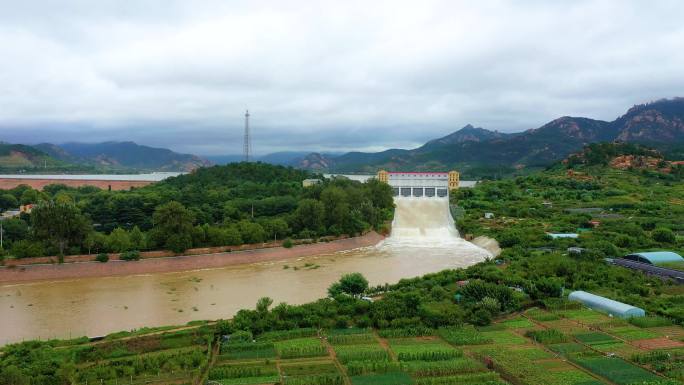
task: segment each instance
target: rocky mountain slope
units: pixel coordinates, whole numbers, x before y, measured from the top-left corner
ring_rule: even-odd
[[[449,135],[430,141],[418,148],[411,150],[394,149],[376,153],[351,152],[329,160],[328,167],[336,172],[373,172],[379,169],[398,170],[432,170],[459,169],[467,175],[478,176],[494,176],[513,173],[517,170],[545,167],[564,158],[591,143],[620,141],[634,143],[643,143],[667,152],[684,145],[684,98],[675,98],[634,106],[622,116],[611,122],[581,117],[560,117],[538,128],[512,134],[502,133],[468,125]],[[304,168],[312,168],[305,161],[298,165]]]

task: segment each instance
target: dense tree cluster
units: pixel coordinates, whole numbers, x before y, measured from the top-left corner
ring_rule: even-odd
[[[23,185],[0,193],[0,205],[14,207],[21,202],[38,204],[33,213],[4,222],[6,254],[16,257],[128,251],[132,250],[165,249],[180,252],[192,247],[227,246],[295,238],[313,239],[325,235],[359,234],[372,228],[380,228],[391,216],[393,206],[391,189],[387,185],[373,181],[361,183],[344,179],[326,180],[312,187],[302,188],[302,180],[314,176],[305,171],[258,163],[240,163],[202,169],[149,186],[128,191],[106,191],[91,187],[69,188],[63,185],[50,185],[40,192]]]

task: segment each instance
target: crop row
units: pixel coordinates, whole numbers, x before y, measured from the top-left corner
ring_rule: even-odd
[[[564,343],[569,341],[569,337],[559,331],[555,329],[545,329],[543,330],[534,330],[528,331],[525,335],[530,338],[537,342],[547,345],[552,344]]]
[[[322,356],[326,355],[327,351],[318,338],[301,338],[276,342],[275,345],[277,353],[280,357],[285,359],[292,358],[298,358]]]
[[[443,339],[452,344],[457,345],[477,345],[491,343],[492,339],[484,336],[471,325],[467,325],[459,328],[445,328],[439,329],[438,333]]]
[[[419,378],[415,381],[415,385],[450,385],[454,384],[465,385],[505,385],[506,383],[502,381],[498,374],[494,372],[482,372],[480,373],[472,373],[440,377],[427,377]]]
[[[302,376],[286,377],[284,380],[284,385],[343,385],[344,382],[342,377],[339,375],[310,375],[308,376]]]
[[[588,370],[611,381],[612,382],[619,385],[627,385],[637,383],[646,383],[650,381],[659,381],[661,378],[645,370],[619,358],[601,356],[594,353],[581,353],[568,356],[574,362]]]
[[[105,381],[108,380],[120,379],[150,375],[158,375],[162,373],[194,372],[206,363],[206,353],[201,347],[182,351],[157,353],[150,354],[113,360],[86,367],[78,370],[77,379],[78,383],[85,383],[86,381],[92,383],[101,379]]]
[[[375,337],[369,333],[362,334],[350,334],[332,335],[327,338],[330,343],[334,345],[341,345],[362,344],[371,342],[375,341]]]
[[[218,366],[211,369],[208,378],[211,380],[217,380],[233,378],[262,377],[273,376],[277,376],[278,374],[277,368],[272,363],[271,365],[259,363],[260,364],[248,364],[234,365]]]
[[[415,327],[400,328],[390,329],[383,329],[378,331],[379,336],[385,338],[396,338],[411,337],[430,336],[435,334],[435,330],[425,327],[417,326]]]
[[[402,370],[411,374],[415,377],[425,377],[446,376],[458,374],[477,372],[485,370],[484,366],[480,363],[469,358],[464,357],[443,361],[434,361],[430,362],[418,361],[403,362],[401,366]]]
[[[343,364],[352,361],[386,361],[390,359],[387,351],[377,344],[369,345],[342,345],[334,347],[338,360]]]
[[[260,335],[256,340],[263,341],[281,341],[290,339],[308,337],[312,337],[317,336],[318,332],[317,329],[311,328],[300,328],[288,330],[276,331],[267,332]]]
[[[263,343],[242,343],[226,344],[221,346],[221,359],[230,359],[271,358],[276,356],[275,345],[271,342],[265,342]]]

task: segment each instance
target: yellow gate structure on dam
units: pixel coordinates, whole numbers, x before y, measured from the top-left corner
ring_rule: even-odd
[[[428,198],[437,197],[448,197],[449,192],[459,188],[460,175],[457,171],[441,172],[391,172],[384,170],[380,170],[377,174],[377,179],[382,182],[387,183],[393,188],[395,197],[424,197]]]

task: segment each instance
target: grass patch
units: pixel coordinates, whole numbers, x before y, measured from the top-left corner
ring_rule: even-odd
[[[523,344],[527,342],[524,337],[518,335],[510,331],[503,330],[505,331],[490,331],[482,332],[483,336],[492,340],[496,344],[510,345]]]
[[[588,348],[583,345],[572,342],[567,343],[553,344],[547,346],[548,348],[557,353],[562,355],[566,355],[571,353],[575,353],[588,351]]]
[[[275,345],[269,341],[264,343],[244,343],[226,344],[221,346],[221,353],[220,355],[222,359],[253,359],[272,358],[276,357]]]
[[[596,332],[592,332],[588,333],[575,334],[574,336],[579,342],[584,343],[590,345],[596,345],[614,343],[619,341],[612,337],[604,333]]]
[[[522,317],[517,317],[501,322],[506,328],[512,329],[527,328],[531,328],[535,326],[531,321]]]
[[[652,316],[647,317],[635,317],[628,319],[628,322],[633,325],[642,328],[660,327],[667,326],[671,326],[673,322],[669,319],[664,317]]]
[[[443,328],[438,330],[438,335],[446,341],[455,345],[478,345],[492,343],[493,339],[485,336],[470,325],[469,325],[458,328]]]
[[[534,320],[539,322],[546,321],[551,321],[560,319],[560,317],[556,314],[555,314],[545,311],[538,309],[531,309],[525,313],[526,315]]]

